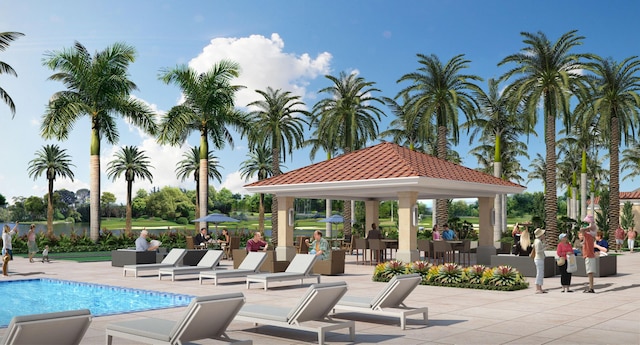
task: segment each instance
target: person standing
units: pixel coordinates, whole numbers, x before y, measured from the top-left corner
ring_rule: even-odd
[[[38,249],[36,241],[35,224],[31,224],[30,228],[28,232],[27,237],[28,255],[30,263],[34,262],[33,258],[34,256],[38,251]]]
[[[584,238],[582,248],[582,254],[584,258],[585,262],[585,267],[588,278],[588,287],[582,292],[587,293],[595,293],[594,288],[594,274],[596,270],[596,261],[594,248],[596,231],[596,226],[592,215],[587,215],[583,221],[587,223],[587,226],[581,228],[580,231]]]
[[[12,239],[13,235],[18,235],[18,226],[19,222],[16,221],[15,225],[12,230],[6,223],[4,226],[2,236],[3,243],[2,250],[2,256],[9,255],[9,260],[13,260],[12,243]]]
[[[543,284],[544,272],[544,263],[545,255],[544,251],[545,249],[544,238],[545,230],[538,228],[534,232],[535,239],[533,245],[535,253],[534,259],[534,263],[536,267],[536,278],[535,282],[536,286],[536,293],[539,294],[546,293],[548,292],[542,289]]]
[[[456,236],[455,232],[451,229],[448,226],[448,224],[444,224],[443,227],[442,238],[445,240],[454,240]]]
[[[636,233],[634,229],[633,228],[629,228],[627,232],[627,237],[628,247],[631,253],[634,251],[634,244],[636,236]]]
[[[617,229],[615,231],[615,238],[616,244],[615,251],[618,252],[622,249],[622,247],[624,240],[625,236],[625,232],[623,228],[619,225]]]
[[[574,255],[572,246],[568,242],[567,233],[563,233],[559,235],[559,241],[556,252],[558,257],[561,262],[564,261],[564,264],[559,266],[561,277],[560,282],[561,280],[562,292],[574,292],[570,289],[572,274],[567,272],[568,264],[567,255]]]
[[[437,224],[435,224],[433,228],[432,235],[432,239],[435,240],[441,240],[441,235]]]

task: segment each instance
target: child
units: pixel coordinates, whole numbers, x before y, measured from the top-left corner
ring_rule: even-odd
[[[10,260],[10,256],[8,252],[3,256],[3,264],[2,268],[3,276],[8,276],[8,265]]]
[[[49,263],[49,255],[48,257],[49,251],[49,246],[47,245],[46,244],[42,253],[42,261],[44,264],[45,260]]]

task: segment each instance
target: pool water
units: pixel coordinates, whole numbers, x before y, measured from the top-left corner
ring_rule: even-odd
[[[0,327],[7,327],[13,316],[64,311],[78,309],[89,309],[93,316],[101,316],[185,306],[191,302],[193,296],[103,285],[52,279],[27,279],[29,280],[6,281],[0,283]]]

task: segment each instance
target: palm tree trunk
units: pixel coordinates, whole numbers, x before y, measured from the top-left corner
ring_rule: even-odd
[[[352,232],[351,219],[351,201],[346,199],[344,200],[343,201],[343,235],[350,236]],[[351,152],[351,146],[347,147],[345,147],[344,152],[344,154],[347,154]],[[366,233],[366,228],[365,230],[365,235]]]
[[[127,200],[126,209],[125,232],[128,236],[131,232],[132,220],[132,185],[133,181],[127,181]]]
[[[208,197],[208,143],[206,133],[201,133],[200,155],[199,178],[199,203],[200,217],[203,217],[207,215]],[[207,228],[207,223],[205,222],[200,222],[199,228]]]
[[[620,134],[620,130],[618,118],[617,116],[612,116],[610,126],[611,130],[610,153],[610,195],[609,216],[609,243],[614,243],[615,239],[615,230],[619,224],[620,207],[619,194],[619,156]]]
[[[200,197],[199,196],[200,191],[199,186],[199,170],[198,168],[198,172],[194,173],[194,177],[196,185],[195,206],[195,217],[196,219],[201,217],[200,213],[199,204]],[[198,229],[199,224],[196,222],[194,225],[195,234],[199,234],[198,233],[199,227]]]
[[[272,200],[272,208],[271,206],[272,215],[271,219],[272,227],[271,239],[273,247],[277,247],[278,241],[278,204],[277,195],[273,195]],[[273,177],[281,174],[280,166],[279,153],[279,147],[277,147],[277,143],[272,143],[272,149],[273,173]]]
[[[258,227],[259,232],[263,233],[264,231],[264,219],[265,221],[264,213],[265,209],[264,208],[264,194],[260,192],[259,197],[259,225],[259,229]]]
[[[438,154],[438,158],[445,160],[447,159],[447,130],[445,126],[438,126],[437,148]],[[436,204],[437,223],[440,227],[448,222],[448,205],[446,199],[436,199]]]
[[[48,204],[47,209],[47,233],[50,235],[54,234],[53,233],[53,215],[54,211],[53,204],[53,179],[49,177],[48,184],[48,196],[47,200]]]
[[[100,145],[99,128],[94,118],[91,136],[90,159],[90,237],[94,242],[99,239],[100,229],[100,199],[101,195],[100,184]]]
[[[545,132],[546,154],[546,168],[545,191],[545,228],[549,232],[549,236],[546,236],[550,245],[554,247],[557,245],[558,236],[557,221],[557,197],[556,174],[556,146],[555,135],[556,131],[555,120],[550,108],[556,105],[550,99],[549,93],[544,94],[545,108]]]

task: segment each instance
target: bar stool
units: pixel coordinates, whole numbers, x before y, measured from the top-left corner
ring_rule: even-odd
[[[424,252],[424,256],[423,257],[425,261],[430,262],[429,258],[431,254],[430,251],[430,244],[428,239],[418,239],[417,242],[417,248],[419,252],[419,254],[423,252]]]
[[[355,240],[356,260],[358,264],[359,249],[363,251],[363,265],[366,261],[366,252],[368,249],[368,243],[366,239],[364,238],[356,238]]]
[[[375,253],[375,255],[376,263],[380,263],[380,261],[382,257],[382,262],[386,261],[386,244],[380,239],[370,239],[372,240],[368,240],[369,247],[371,254],[371,259],[370,263],[373,264],[373,257]]]

